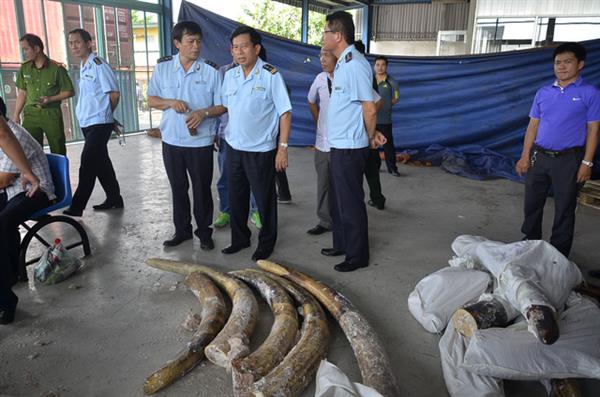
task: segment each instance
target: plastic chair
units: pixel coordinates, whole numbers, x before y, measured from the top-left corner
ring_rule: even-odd
[[[50,206],[38,211],[30,216],[30,219],[26,222],[35,222],[31,227],[25,222],[21,224],[28,231],[23,238],[20,246],[19,271],[18,277],[20,281],[27,281],[26,266],[37,262],[41,258],[39,257],[27,261],[27,250],[33,237],[46,247],[51,247],[50,243],[37,233],[44,227],[52,223],[60,222],[68,224],[75,228],[80,237],[80,240],[72,243],[63,242],[64,247],[68,250],[82,245],[86,256],[90,254],[91,250],[87,233],[81,224],[74,219],[70,217],[62,215],[51,215],[50,212],[67,207],[71,204],[72,198],[72,194],[69,175],[69,161],[66,156],[55,154],[46,154],[48,161],[55,189],[55,193],[57,197]],[[50,241],[54,241],[53,237]]]

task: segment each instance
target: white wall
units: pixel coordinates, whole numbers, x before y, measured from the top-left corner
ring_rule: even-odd
[[[393,55],[418,56],[435,56],[437,43],[434,41],[371,41],[370,46],[370,53],[374,54]],[[441,55],[458,55],[465,54],[465,43],[446,43],[442,51]]]

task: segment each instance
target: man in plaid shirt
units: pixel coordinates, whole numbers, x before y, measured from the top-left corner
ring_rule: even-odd
[[[20,241],[19,224],[27,220],[31,214],[50,205],[51,200],[55,200],[54,187],[46,156],[41,146],[24,128],[10,120],[6,120],[6,107],[4,101],[0,97],[0,137],[9,136],[10,131],[6,131],[6,126],[10,129],[16,138],[25,157],[30,169],[23,165],[22,157],[13,162],[15,151],[9,151],[5,146],[0,144],[0,324],[8,324],[14,320],[14,315],[18,299],[12,290],[12,286],[16,283]],[[39,178],[39,190],[37,181],[33,174]]]

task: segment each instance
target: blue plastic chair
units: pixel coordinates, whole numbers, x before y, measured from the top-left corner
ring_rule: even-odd
[[[33,237],[46,247],[53,245],[39,235],[38,231],[49,224],[57,222],[67,223],[76,229],[80,237],[79,241],[68,244],[63,241],[64,247],[68,250],[82,245],[86,256],[90,254],[91,250],[87,233],[81,224],[74,219],[70,217],[62,215],[51,215],[50,212],[67,207],[71,204],[72,198],[72,193],[69,175],[69,162],[66,156],[55,154],[46,154],[48,161],[55,189],[55,193],[57,197],[50,206],[38,211],[30,216],[29,222],[36,222],[30,227],[26,222],[21,224],[27,230],[27,234],[23,238],[20,248],[20,255],[19,280],[23,281],[27,280],[26,266],[37,262],[41,258],[39,257],[27,261],[27,249]]]

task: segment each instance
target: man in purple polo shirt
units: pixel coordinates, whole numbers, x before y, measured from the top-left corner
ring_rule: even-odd
[[[543,209],[549,189],[553,187],[555,207],[555,215],[550,243],[568,258],[572,244],[575,219],[576,198],[578,187],[590,178],[593,158],[598,142],[598,133],[600,122],[600,91],[594,86],[584,82],[580,74],[585,62],[586,49],[578,43],[564,43],[554,50],[554,69],[556,80],[552,85],[542,87],[537,92],[530,111],[530,120],[525,137],[522,155],[515,167],[520,176],[525,174],[525,187],[524,222],[521,229],[527,239],[542,239]]]

